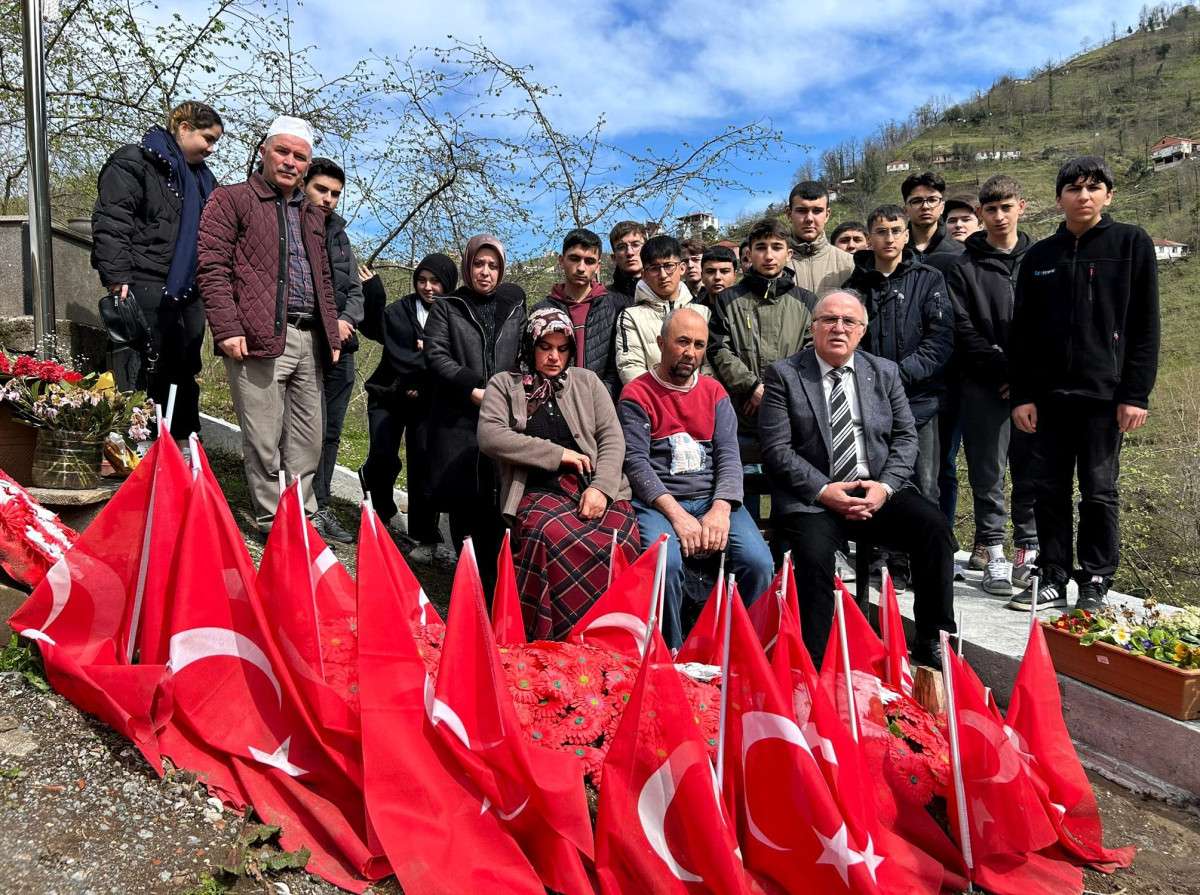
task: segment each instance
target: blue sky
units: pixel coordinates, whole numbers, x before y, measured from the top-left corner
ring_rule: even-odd
[[[358,0],[351,4],[313,0],[292,8],[303,42],[317,44],[319,56],[338,69],[370,52],[403,54],[412,46],[445,44],[447,35],[483,42],[508,61],[533,66],[534,78],[561,91],[548,105],[558,126],[583,132],[602,111],[608,120],[607,139],[632,147],[664,147],[701,137],[729,124],[767,118],[793,142],[812,146],[815,154],[849,136],[866,136],[887,118],[901,118],[931,96],[965,97],[1005,73],[1021,74],[1051,58],[1061,59],[1127,25],[1135,22],[1142,0],[1012,0],[1006,4],[988,0],[843,0],[732,2],[664,0],[658,3],[593,0],[583,3],[506,0],[451,0],[443,3]],[[785,197],[802,154],[789,152],[760,165],[745,185],[776,198]],[[732,193],[710,198],[707,204],[723,221],[762,206],[765,196]]]

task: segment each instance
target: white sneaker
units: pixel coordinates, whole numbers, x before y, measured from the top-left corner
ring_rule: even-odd
[[[1003,596],[1011,596],[1012,590],[1012,564],[1002,557],[989,560],[984,571],[982,586],[984,591],[991,594]]]

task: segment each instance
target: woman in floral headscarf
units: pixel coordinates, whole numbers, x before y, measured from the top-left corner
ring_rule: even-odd
[[[502,514],[513,527],[515,564],[527,635],[533,639],[562,639],[607,587],[613,543],[630,561],[636,553],[639,538],[628,485],[622,473],[625,443],[608,389],[592,371],[572,365],[575,348],[573,323],[563,311],[545,308],[530,315],[516,371],[497,374],[488,383],[480,413],[478,435],[480,451],[500,464]]]

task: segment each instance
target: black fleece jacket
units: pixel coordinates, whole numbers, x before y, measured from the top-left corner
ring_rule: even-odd
[[[866,298],[869,324],[860,344],[861,349],[899,364],[903,384],[917,427],[923,425],[937,414],[944,389],[943,369],[950,358],[954,345],[953,317],[943,275],[937,270],[917,260],[906,250],[900,263],[889,277],[875,269],[874,253],[869,250],[860,250],[854,254],[856,268],[844,285],[858,290]]]
[[[973,380],[999,388],[1009,382],[1009,332],[1013,314],[1015,285],[1022,261],[1033,242],[1027,234],[1020,233],[1012,252],[1004,252],[994,248],[987,240],[987,233],[979,230],[965,241],[965,252],[946,272],[946,280],[955,315],[957,358],[964,374]]]
[[[939,222],[934,234],[924,251],[911,250],[915,259],[942,272],[944,276],[949,267],[958,261],[964,250],[963,244],[949,236],[944,222]],[[911,226],[910,228],[910,248],[911,246]]]
[[[1157,266],[1152,239],[1138,226],[1115,222],[1104,214],[1101,221],[1077,238],[1063,223],[1055,234],[1037,243],[1027,252],[1017,280],[1015,309],[1011,330],[1011,403],[1015,406],[1057,396],[1111,401],[1146,408],[1156,378],[1160,336]]]

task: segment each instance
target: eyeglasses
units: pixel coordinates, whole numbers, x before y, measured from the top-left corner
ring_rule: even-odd
[[[934,196],[918,197],[914,196],[909,198],[906,203],[910,208],[927,207],[935,207],[944,201],[943,196]]]
[[[865,325],[861,321],[847,316],[827,315],[823,315],[814,319],[816,323],[828,329],[832,329],[840,324],[844,328],[848,330],[852,330],[859,326]]]
[[[631,243],[618,243],[613,249],[614,253],[623,254],[634,254],[640,251],[644,244],[641,242],[633,242]]]
[[[651,273],[662,276],[669,276],[680,266],[681,262],[665,262],[655,265],[646,266],[643,270],[647,273]]]

